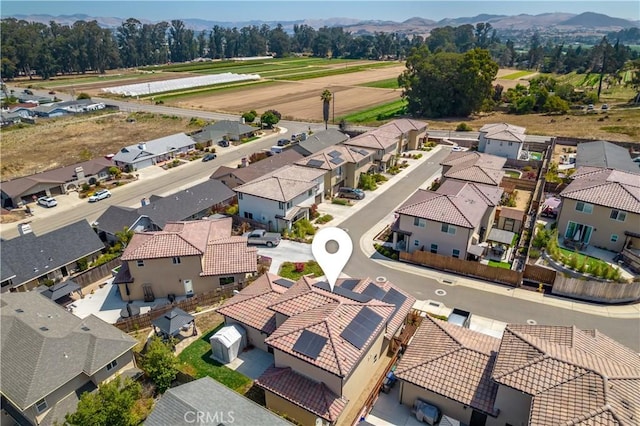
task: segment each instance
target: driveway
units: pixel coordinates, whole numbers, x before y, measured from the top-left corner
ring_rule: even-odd
[[[258,254],[271,258],[272,262],[270,267],[269,272],[277,274],[283,262],[304,262],[315,259],[314,258],[311,251],[311,244],[300,243],[287,240],[282,240],[278,246],[269,248],[267,247],[258,247]]]

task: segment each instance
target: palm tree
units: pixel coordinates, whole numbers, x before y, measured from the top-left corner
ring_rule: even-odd
[[[323,117],[325,124],[325,129],[328,129],[329,113],[330,105],[333,95],[331,91],[327,89],[326,89],[322,92],[321,99],[323,103]]]

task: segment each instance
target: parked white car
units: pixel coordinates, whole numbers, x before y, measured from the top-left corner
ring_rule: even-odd
[[[52,197],[44,196],[37,199],[37,204],[45,207],[49,208],[57,206],[57,200]]]
[[[89,202],[96,202],[110,197],[111,195],[110,191],[105,189],[98,191],[91,196],[89,198]]]

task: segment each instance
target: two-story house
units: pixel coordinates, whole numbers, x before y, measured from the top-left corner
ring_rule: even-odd
[[[221,182],[229,188],[233,188],[264,176],[282,167],[296,162],[305,156],[292,149],[288,149],[277,155],[272,155],[258,161],[247,164],[249,165],[240,164],[244,167],[236,167],[220,166],[210,177],[210,179],[217,180]]]
[[[132,349],[138,343],[135,339],[93,315],[81,319],[37,292],[19,293],[6,293],[0,296],[1,333],[0,358],[2,366],[2,380],[0,384],[0,392],[2,396],[2,409],[20,425],[44,425],[63,424],[65,414],[75,412],[81,394],[95,390],[102,382],[110,380],[117,374],[127,375],[141,373],[136,369]]]
[[[238,196],[239,215],[245,218],[257,221],[266,225],[271,230],[278,232],[291,229],[292,224],[301,219],[309,217],[309,210],[312,205],[321,203],[324,191],[324,180],[325,170],[299,166],[300,165],[288,165],[266,175],[234,188]]]
[[[313,155],[327,148],[338,145],[349,140],[349,135],[343,133],[336,129],[329,129],[318,131],[308,136],[306,140],[298,142],[292,146],[292,150],[297,152],[306,157]]]
[[[226,325],[238,324],[246,329],[248,341],[259,349],[274,353],[274,365],[266,370],[257,380],[257,384],[265,390],[267,407],[292,418],[301,424],[346,424],[353,421],[360,408],[357,404],[363,388],[379,379],[373,373],[383,367],[380,363],[392,339],[400,333],[407,315],[415,299],[388,282],[380,282],[367,279],[339,279],[332,292],[328,284],[305,277],[295,282],[267,273],[224,304],[217,311],[224,316]]]
[[[487,238],[494,222],[496,207],[500,202],[503,191],[499,187],[453,180],[446,180],[435,192],[419,189],[396,211],[397,218],[392,227],[394,245],[400,250],[411,253],[418,250],[465,259],[471,246],[476,246]]]
[[[372,161],[373,151],[362,148],[351,147],[343,145],[337,145],[325,149],[315,154],[295,162],[301,166],[319,169],[326,171],[324,179],[325,196],[331,197],[338,193],[340,187],[357,187],[362,173],[366,173],[372,165]]]
[[[156,297],[181,296],[189,296],[218,289],[226,285],[245,282],[246,278],[257,271],[257,248],[248,247],[246,237],[231,236],[232,226],[232,218],[167,223],[162,231],[135,233],[122,255],[122,265],[113,281],[118,287],[123,300],[142,300],[153,301]]]
[[[520,159],[522,155],[524,142],[526,138],[525,133],[526,129],[522,127],[512,125],[505,123],[494,123],[484,125],[479,132],[478,151],[481,152],[511,159]]]
[[[626,236],[630,234],[637,234],[640,227],[640,174],[594,167],[580,167],[572,176],[573,180],[560,194],[562,201],[558,218],[558,230],[560,243],[583,250],[589,245],[620,253],[625,247]]]
[[[572,326],[530,325],[508,325],[500,339],[426,316],[418,329],[394,372],[400,381],[400,402],[411,407],[419,399],[438,406],[443,414],[459,420],[463,424],[493,426],[516,425],[546,426],[551,425],[637,425],[640,404],[640,356],[624,346],[595,330],[582,330]]]
[[[480,153],[475,151],[456,151],[452,152],[440,163],[443,167],[442,176],[442,180],[453,179],[460,181],[471,182],[489,185],[499,186],[505,174],[503,168],[506,162],[506,158],[493,155]]]

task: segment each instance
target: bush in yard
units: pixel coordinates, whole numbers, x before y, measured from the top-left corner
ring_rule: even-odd
[[[373,190],[377,189],[377,185],[375,179],[372,175],[365,174],[361,174],[359,180],[358,188],[365,190]]]
[[[304,239],[308,235],[314,235],[316,230],[308,219],[301,219],[293,225],[293,234],[299,238]]]
[[[78,93],[77,100],[90,99],[91,99],[91,96],[88,94],[84,92]]]
[[[226,214],[230,215],[234,215],[238,214],[239,210],[238,204],[234,204],[230,206],[225,210],[225,211]]]
[[[341,205],[345,206],[350,205],[349,200],[339,198],[336,198],[332,199],[332,204]]]
[[[463,122],[463,123],[458,124],[456,128],[456,131],[465,132],[469,132],[473,130],[471,126],[466,123]]]
[[[251,123],[256,119],[257,115],[258,114],[254,111],[249,111],[251,112],[246,112],[242,114],[242,117],[246,123]]]
[[[310,217],[312,220],[318,218],[320,215],[319,211],[318,213],[318,208],[317,204],[314,203],[310,208]]]
[[[84,271],[88,269],[88,267],[89,263],[87,258],[85,257],[78,259],[77,263],[76,261],[77,266],[80,271]]]
[[[268,110],[262,114],[261,119],[262,124],[266,125],[268,128],[272,128],[279,122],[281,118],[281,114],[277,111],[273,110]]]
[[[379,173],[377,173],[372,175],[376,183],[380,183],[388,181],[388,178],[385,176]]]
[[[333,216],[326,214],[317,219],[315,223],[322,224],[332,221],[330,220],[333,220]]]
[[[158,394],[164,393],[171,385],[177,374],[177,359],[172,350],[170,344],[163,342],[158,336],[153,336],[147,345],[147,349],[144,356],[142,368],[150,379],[155,383]]]
[[[296,262],[294,263],[295,271],[298,272],[303,272],[305,267],[305,263],[303,262]]]

